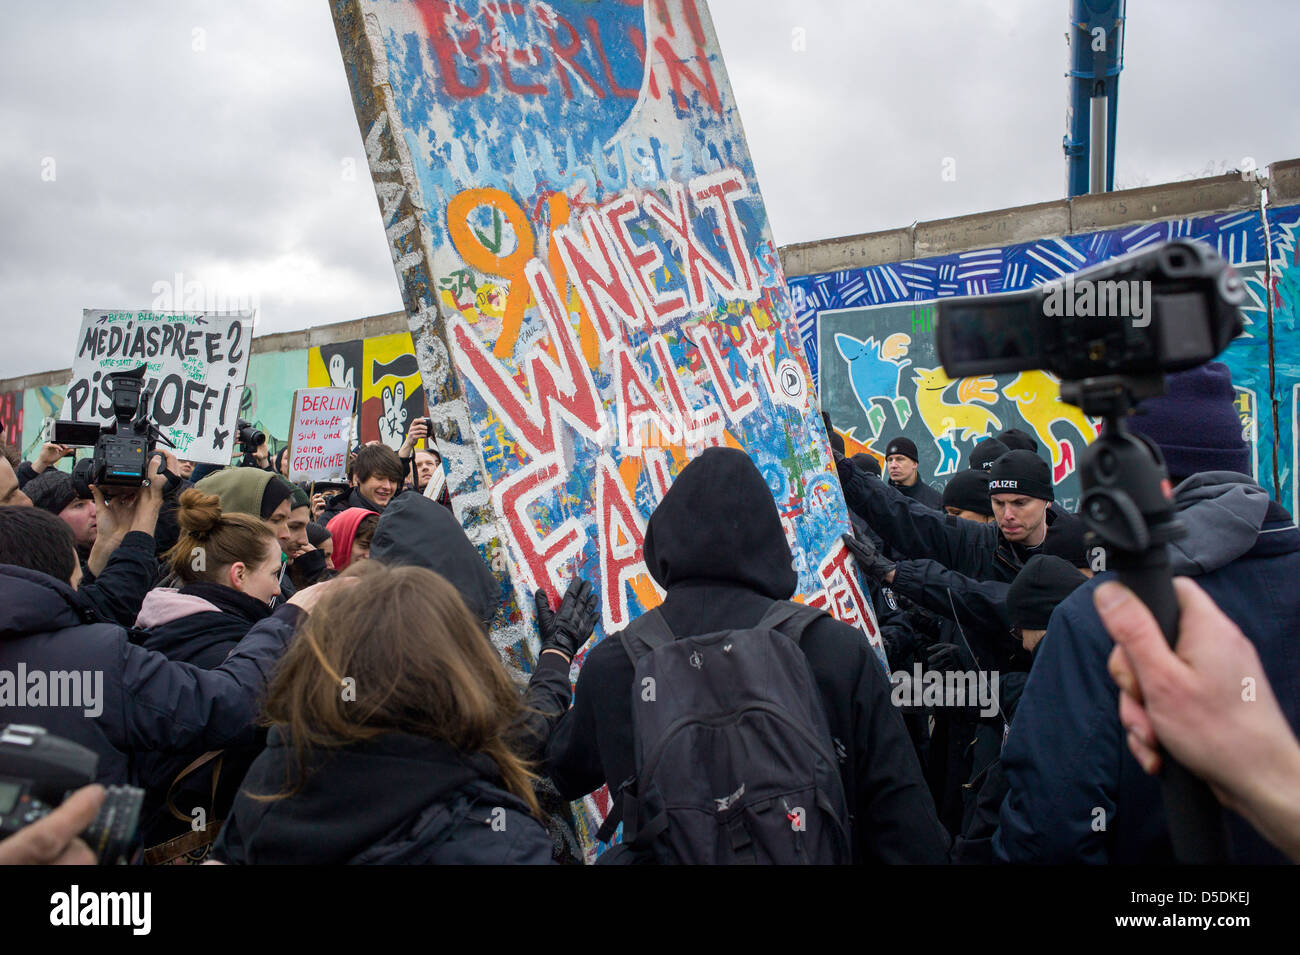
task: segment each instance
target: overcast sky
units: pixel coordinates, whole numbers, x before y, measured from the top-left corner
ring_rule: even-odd
[[[326,0],[50,0],[5,4],[0,64],[0,378],[69,366],[82,307],[149,307],[163,282],[195,282],[231,303],[257,296],[260,335],[401,309]],[[1067,0],[712,0],[710,6],[777,243],[784,245],[1058,198],[1064,194]],[[1129,0],[1115,174],[1119,188],[1227,172],[1249,156],[1258,164],[1300,156],[1300,96],[1293,91],[1300,4],[1290,0]],[[955,182],[940,177],[947,157],[955,160]],[[794,50],[797,27],[807,49]]]

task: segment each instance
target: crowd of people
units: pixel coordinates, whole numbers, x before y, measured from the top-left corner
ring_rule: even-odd
[[[583,653],[600,615],[591,583],[575,579],[563,595],[534,594],[538,649],[525,687],[516,684],[487,632],[511,596],[453,516],[425,420],[416,420],[399,451],[376,442],[353,450],[346,487],[328,489],[289,482],[287,456],[256,449],[242,465],[214,469],[159,455],[138,491],[111,494],[56,466],[69,449],[47,444],[32,462],[0,455],[0,671],[102,673],[98,712],[0,693],[0,724],[37,725],[98,755],[97,783],[0,844],[2,862],[91,861],[77,837],[99,809],[105,784],[143,788],[139,846],[144,863],[576,863],[583,859],[569,802],[607,787],[611,810],[599,835],[607,862],[1165,863],[1174,859],[1156,771],[1167,753],[1208,780],[1222,803],[1233,862],[1300,860],[1300,647],[1293,635],[1300,612],[1300,529],[1253,479],[1226,366],[1215,364],[1169,376],[1169,394],[1145,401],[1130,425],[1162,451],[1186,536],[1171,544],[1184,628],[1175,656],[1141,603],[1105,573],[1105,553],[1056,499],[1051,470],[1032,436],[1011,429],[981,442],[939,493],[922,479],[917,445],[901,435],[887,442],[884,469],[872,454],[849,456],[829,428],[853,530],[843,537],[869,587],[890,673],[861,630],[797,602],[792,553],[768,484],[744,451],[710,447],[683,468],[646,523],[644,565],[666,596],[661,605]]]

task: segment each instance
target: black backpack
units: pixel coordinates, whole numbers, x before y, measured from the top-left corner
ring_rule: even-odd
[[[850,818],[830,732],[814,677],[798,642],[803,632],[824,611],[778,600],[753,628],[676,639],[657,609],[643,614],[618,636],[634,665],[633,704],[636,774],[613,793],[613,808],[597,837],[608,842],[621,819],[624,841],[601,855],[602,863],[755,864],[844,864],[851,863]]]

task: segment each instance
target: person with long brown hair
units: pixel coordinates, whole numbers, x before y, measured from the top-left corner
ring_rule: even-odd
[[[420,567],[388,567],[377,561],[360,561],[338,579],[336,588],[317,605],[284,657],[268,690],[264,713],[271,728],[267,747],[252,765],[214,850],[215,859],[228,863],[545,864],[551,861],[551,840],[540,822],[531,768],[518,757],[509,737],[522,709],[519,693],[478,621],[446,578]]]

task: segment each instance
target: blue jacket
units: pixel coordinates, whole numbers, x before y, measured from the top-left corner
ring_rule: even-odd
[[[288,605],[253,627],[221,666],[207,671],[129,643],[127,631],[117,624],[102,622],[93,607],[68,585],[44,573],[0,563],[0,722],[36,725],[95,750],[100,756],[96,781],[107,784],[136,783],[136,751],[198,752],[251,741],[260,698],[270,673],[292,634],[299,608]],[[51,689],[58,671],[64,674],[56,700]],[[67,706],[74,683],[81,698]],[[88,674],[90,683],[70,678]]]
[[[1118,715],[1118,691],[1105,666],[1114,645],[1094,609],[1092,594],[1098,582],[1114,575],[1105,573],[1074,592],[1055,610],[1037,654],[1003,751],[1002,764],[1009,790],[992,844],[997,861],[1045,863],[1173,863],[1159,780],[1144,773],[1129,751]],[[1176,497],[1190,536],[1171,549],[1175,573],[1192,576],[1255,645],[1280,704],[1294,732],[1300,724],[1300,586],[1300,534],[1289,514],[1248,478],[1224,471],[1193,476],[1178,487]],[[1286,861],[1239,817],[1227,813],[1230,859],[1253,863]]]

